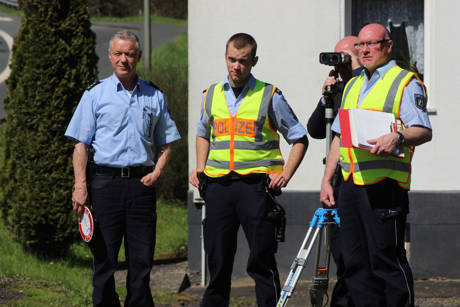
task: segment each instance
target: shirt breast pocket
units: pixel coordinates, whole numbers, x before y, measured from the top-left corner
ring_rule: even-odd
[[[150,111],[146,109],[144,109],[143,116],[143,133],[145,137],[151,140],[153,138],[153,134],[156,123],[158,119],[157,116]]]

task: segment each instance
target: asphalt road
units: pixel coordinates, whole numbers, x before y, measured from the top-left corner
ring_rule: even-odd
[[[99,58],[98,65],[98,74],[99,80],[108,76],[112,73],[111,66],[107,56],[109,43],[111,36],[118,31],[124,29],[129,29],[138,35],[143,46],[143,24],[137,23],[119,23],[97,22],[93,24],[92,29],[96,36],[96,52]],[[0,121],[6,117],[3,105],[3,100],[6,96],[7,90],[4,80],[8,75],[8,63],[11,51],[8,45],[8,41],[14,39],[18,32],[20,27],[20,19],[0,12]],[[152,24],[151,25],[151,34],[152,50],[157,47],[167,42],[173,41],[178,36],[187,32],[187,26],[177,25]]]

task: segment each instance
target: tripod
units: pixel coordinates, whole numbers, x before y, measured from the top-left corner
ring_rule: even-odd
[[[316,307],[323,306],[322,301],[328,285],[328,274],[330,258],[330,236],[326,236],[328,241],[326,256],[326,262],[324,266],[319,265],[321,257],[321,246],[322,232],[333,225],[340,226],[340,219],[338,216],[336,209],[328,209],[319,208],[315,212],[306,235],[300,249],[291,266],[291,268],[286,281],[284,285],[278,302],[276,307],[285,307],[294,290],[301,273],[307,262],[308,257],[316,240],[318,239],[316,265],[316,272],[313,281],[313,286],[310,292],[312,295],[311,300],[312,306]],[[314,228],[315,230],[312,237],[310,237],[313,231]]]

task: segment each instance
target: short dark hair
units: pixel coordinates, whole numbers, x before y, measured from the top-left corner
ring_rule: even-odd
[[[237,33],[233,35],[232,35],[227,42],[226,47],[226,51],[227,53],[229,43],[233,41],[233,44],[236,49],[240,49],[246,47],[248,44],[251,48],[251,55],[253,59],[256,55],[257,48],[257,44],[254,38],[250,35],[246,33]]]

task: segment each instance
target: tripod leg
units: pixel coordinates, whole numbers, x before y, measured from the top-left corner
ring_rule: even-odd
[[[312,307],[321,307],[328,303],[328,295],[327,293],[329,281],[329,269],[331,253],[331,246],[332,224],[326,224],[323,231],[325,231],[326,247],[326,257],[324,265],[320,265],[321,251],[321,234],[318,244],[317,262],[316,263],[315,274],[312,282],[312,286],[310,290],[310,295],[311,303]],[[326,295],[326,302],[327,303],[323,304],[324,298]]]
[[[289,298],[292,294],[303,269],[306,263],[306,261],[317,238],[320,228],[316,228],[316,229],[311,240],[309,242],[309,237],[312,231],[312,227],[310,227],[304,240],[297,256],[294,260],[291,266],[291,269],[281,292],[280,298],[276,306],[281,307],[286,306],[287,302]]]

